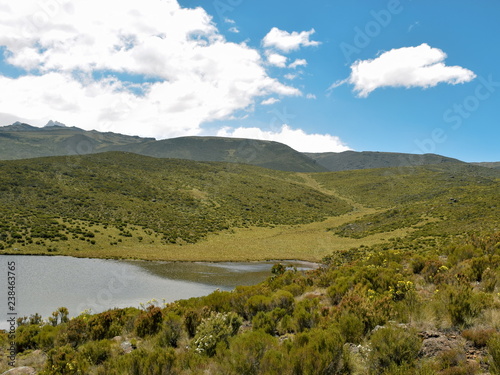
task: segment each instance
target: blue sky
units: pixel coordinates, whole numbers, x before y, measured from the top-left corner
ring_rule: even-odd
[[[122,1],[119,10],[96,0],[60,0],[28,1],[21,6],[0,0],[0,84],[4,89],[0,97],[0,126],[19,120],[41,126],[51,119],[82,128],[164,138],[186,135],[223,135],[277,140],[302,151],[316,152],[358,150],[422,153],[432,152],[467,161],[500,161],[500,48],[497,41],[500,30],[500,2],[489,0],[479,2],[450,0],[437,1],[359,1],[193,0],[168,0]]]

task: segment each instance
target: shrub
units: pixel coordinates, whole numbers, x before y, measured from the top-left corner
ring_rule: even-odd
[[[195,336],[197,328],[201,322],[202,320],[201,316],[198,311],[194,310],[188,310],[184,318],[184,325],[187,331],[190,338],[192,338]]]
[[[40,331],[40,326],[33,324],[23,325],[19,326],[16,330],[16,340],[15,340],[17,352],[22,352],[26,350],[33,349],[38,349],[38,344],[37,337]]]
[[[288,291],[283,290],[279,290],[272,296],[272,300],[271,304],[273,308],[280,308],[285,310],[289,314],[293,313],[295,302],[293,294]]]
[[[50,350],[47,355],[47,360],[45,364],[44,371],[41,373],[44,375],[78,375],[84,373],[81,362],[78,359],[76,352],[71,346],[67,345],[61,347],[55,348]]]
[[[371,349],[369,357],[370,361],[370,365],[372,373],[377,374],[381,373],[392,366],[412,365],[418,355],[421,345],[421,341],[417,334],[414,330],[395,326],[385,326],[375,331],[370,338],[370,343]]]
[[[318,299],[306,300],[308,299],[301,301],[297,304],[294,314],[294,317],[296,324],[298,330],[301,331],[315,327],[319,321],[320,317],[318,306]]]
[[[256,375],[261,373],[261,366],[265,353],[273,348],[277,348],[277,339],[261,331],[250,331],[243,334],[231,338],[229,342],[229,347],[221,357],[221,361],[228,372],[241,375]]]
[[[162,320],[162,313],[160,308],[150,305],[146,312],[142,312],[137,318],[135,322],[135,331],[139,337],[144,337],[148,335],[152,335],[156,334],[159,330],[161,326]]]
[[[487,344],[487,347],[489,356],[490,372],[496,375],[500,374],[500,334],[497,333],[491,337]]]
[[[491,328],[489,329],[467,329],[462,332],[462,336],[468,340],[473,342],[474,346],[477,348],[481,348],[486,346],[488,341],[496,331]]]
[[[271,298],[263,295],[255,295],[250,297],[247,302],[245,308],[248,317],[250,318],[254,316],[259,312],[265,311],[269,311],[271,308]]]
[[[332,327],[327,330],[321,329],[313,329],[310,331],[298,334],[289,355],[289,360],[292,374],[310,375],[323,374],[334,374],[338,373],[342,363],[344,341],[340,333]]]
[[[219,343],[226,344],[230,336],[234,336],[237,332],[242,323],[242,319],[236,314],[231,312],[229,313],[220,313],[212,312],[208,318],[204,319],[198,328],[196,335],[193,342],[194,348],[197,353],[205,354],[211,357],[216,353],[216,348]]]
[[[182,332],[182,322],[181,318],[177,315],[173,313],[169,313],[164,320],[163,327],[160,333],[159,342],[160,345],[166,347],[164,346],[178,347],[178,340],[180,339]]]
[[[252,320],[253,330],[261,330],[268,334],[273,334],[276,330],[277,322],[272,313],[268,312],[262,312],[262,311],[257,313]]]
[[[91,341],[81,346],[78,350],[81,355],[89,364],[94,365],[98,365],[104,362],[110,357],[111,353],[111,345],[110,341],[106,340],[102,340],[98,341]]]
[[[363,336],[364,330],[364,326],[363,322],[360,318],[353,314],[349,314],[340,315],[339,322],[339,328],[342,335],[347,342],[356,344],[360,343]]]

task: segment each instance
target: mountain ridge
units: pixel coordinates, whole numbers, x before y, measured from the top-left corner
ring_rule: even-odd
[[[93,130],[86,130],[51,120],[42,128],[19,122],[0,127],[0,160],[8,160],[27,159],[39,157],[81,155],[112,151],[121,151],[159,158],[171,158],[201,161],[215,161],[248,164],[276,170],[299,172],[321,172],[393,167],[415,166],[446,163],[466,163],[460,160],[434,154],[413,154],[390,152],[366,151],[355,151],[316,153],[300,152],[282,143],[273,141],[209,136],[186,136],[160,140]],[[474,164],[492,168],[500,169],[500,161],[491,163],[474,163]]]

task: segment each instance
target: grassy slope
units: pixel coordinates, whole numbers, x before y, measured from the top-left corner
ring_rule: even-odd
[[[8,253],[47,253],[96,257],[120,257],[174,260],[225,260],[300,259],[317,261],[335,251],[384,243],[390,239],[405,238],[410,242],[419,237],[439,237],[498,228],[499,222],[499,174],[494,170],[461,164],[457,165],[353,171],[315,174],[278,172],[244,165],[159,159],[120,153],[108,153],[83,157],[51,158],[0,163],[1,223],[2,234],[0,243]]]
[[[0,243],[7,251],[19,253],[52,253],[89,256],[143,257],[153,259],[186,258],[185,245],[199,242],[210,234],[227,232],[234,228],[286,226],[316,222],[346,213],[352,209],[349,204],[299,183],[303,179],[292,173],[280,172],[243,165],[222,163],[205,163],[181,160],[158,159],[132,154],[115,152],[77,157],[58,157],[0,162],[0,224],[1,230]],[[201,249],[194,256],[188,251],[187,258],[202,259],[219,254],[217,250],[208,255]],[[229,252],[228,257],[239,257],[236,249]]]
[[[305,153],[305,154],[330,171],[338,171],[364,169],[383,168],[414,166],[435,164],[448,163],[462,163],[458,160],[434,154],[426,154],[422,155],[401,153],[379,152],[372,152],[368,151],[362,152],[346,151],[339,153],[328,152],[326,153]]]
[[[283,144],[276,142],[246,139],[215,137],[182,137],[177,138],[123,146],[109,146],[107,150],[115,150],[126,151],[148,156],[163,158],[178,158],[199,161],[209,161],[232,162],[254,165],[277,170],[303,172],[322,172],[328,170],[308,157]]]

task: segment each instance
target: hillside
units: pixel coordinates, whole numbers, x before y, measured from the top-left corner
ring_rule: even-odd
[[[300,259],[317,261],[334,250],[385,243],[392,237],[412,241],[422,236],[436,238],[497,229],[499,224],[500,173],[495,169],[473,166],[465,163],[428,166],[392,168],[306,174],[275,171],[242,164],[152,158],[131,153],[110,152],[86,156],[54,157],[0,162],[0,248],[7,252],[24,253],[54,253],[79,256],[114,257],[135,257],[153,259],[215,260]]]
[[[283,144],[277,142],[257,140],[219,137],[180,137],[171,139],[162,140],[124,146],[110,146],[105,150],[115,150],[131,152],[143,155],[161,158],[175,158],[199,161],[210,161],[233,162],[254,165],[277,170],[301,172],[322,172],[327,170],[306,156]]]
[[[215,243],[219,259],[228,253],[253,254],[253,244],[264,243],[264,254],[274,254],[283,237],[294,240],[280,249],[283,258],[305,243],[304,255],[313,258],[323,253],[322,266],[305,274],[285,264],[275,264],[267,280],[255,286],[240,286],[231,291],[216,291],[207,296],[161,304],[155,298],[139,308],[117,308],[94,315],[87,310],[73,318],[63,306],[46,319],[36,315],[18,318],[15,345],[18,366],[30,366],[44,374],[167,374],[380,374],[437,375],[462,374],[496,374],[500,368],[499,308],[500,304],[500,171],[461,163],[306,174],[281,172],[238,164],[159,159],[125,153],[113,152],[79,157],[59,157],[0,162],[1,241],[6,248],[1,253],[27,253],[87,256],[137,256],[159,260],[171,248],[179,260],[205,244]],[[0,351],[8,353],[10,341],[8,333],[0,331]],[[0,372],[9,370],[7,355],[0,357]],[[152,258],[146,242],[157,250]]]
[[[471,163],[471,164],[485,167],[497,169],[500,169],[500,162],[481,162],[479,163]]]
[[[129,136],[109,132],[87,131],[76,127],[54,126],[53,122],[49,122],[46,127],[41,128],[22,123],[17,123],[8,126],[0,127],[0,160],[8,160],[25,159],[48,156],[84,155],[99,152],[110,145],[119,146],[127,145],[151,141],[152,139]]]
[[[303,153],[307,156],[314,160],[320,165],[331,171],[337,171],[380,168],[399,167],[428,165],[446,163],[461,163],[461,161],[435,154],[423,154],[425,155],[413,154],[365,151],[361,152],[351,151],[336,153],[332,152],[322,153]]]
[[[120,245],[130,242],[130,246],[149,245],[158,250],[162,245],[196,243],[211,233],[217,233],[231,228],[254,226],[294,225],[318,221],[350,211],[352,207],[341,200],[303,185],[295,174],[230,163],[206,163],[173,159],[158,159],[130,153],[112,152],[82,156],[56,157],[0,162],[0,248],[42,252],[66,249],[73,252],[82,246],[96,251],[113,247],[119,252]]]
[[[26,124],[18,123],[0,128],[0,160],[7,160],[24,159],[47,156],[81,155],[111,151],[122,151],[160,158],[173,158],[200,161],[218,161],[249,164],[277,170],[303,172],[322,172],[327,170],[308,157],[283,144],[276,142],[244,139],[213,137],[183,137],[158,141],[152,138],[142,138],[107,132],[87,131],[74,127],[66,127],[50,121],[47,127],[39,128]]]

